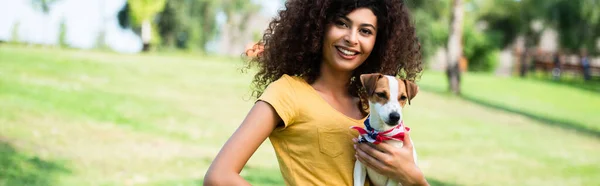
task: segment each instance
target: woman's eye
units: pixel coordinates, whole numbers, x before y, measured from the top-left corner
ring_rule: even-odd
[[[401,95],[400,100],[406,100],[408,98],[406,96],[402,96]]]
[[[381,98],[384,98],[385,100],[386,96],[385,92],[379,92],[381,93],[376,93],[377,96]]]
[[[340,20],[336,21],[335,20],[335,24],[339,26],[346,27],[347,27],[346,23],[345,23],[342,21],[338,21]]]
[[[371,30],[367,29],[361,29],[360,32],[367,35],[371,35],[372,34]]]

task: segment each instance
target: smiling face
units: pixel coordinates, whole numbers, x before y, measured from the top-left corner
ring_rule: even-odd
[[[329,24],[324,38],[323,49],[323,58],[325,65],[338,71],[352,71],[362,64],[369,56],[375,44],[377,32],[377,18],[369,8],[358,8],[351,12],[345,16],[335,18],[333,23]]]

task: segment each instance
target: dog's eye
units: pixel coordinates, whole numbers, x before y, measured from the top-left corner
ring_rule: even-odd
[[[380,92],[375,94],[377,95],[377,96],[381,98],[384,98],[385,100],[386,96],[386,93],[384,92]]]
[[[406,100],[407,98],[407,97],[403,95],[403,96],[400,97],[400,100]]]

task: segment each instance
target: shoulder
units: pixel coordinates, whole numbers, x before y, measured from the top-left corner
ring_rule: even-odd
[[[297,83],[294,77],[284,74],[279,78],[268,85],[261,96],[260,96],[259,100],[272,99],[283,99],[288,98],[288,99],[296,97],[295,96],[295,89],[297,89]]]
[[[278,79],[274,81],[267,86],[267,91],[271,89],[281,90],[285,90],[294,91],[303,87],[306,83],[303,78],[295,76],[292,76],[285,74]]]
[[[267,103],[273,107],[277,114],[282,120],[285,126],[287,126],[291,123],[293,123],[295,117],[299,114],[298,109],[300,103],[298,98],[299,94],[302,95],[298,90],[302,90],[302,78],[287,75],[283,75],[283,76],[269,84],[263,93],[258,100],[263,101]]]

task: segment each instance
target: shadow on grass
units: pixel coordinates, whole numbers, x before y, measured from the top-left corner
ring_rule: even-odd
[[[521,115],[548,125],[555,126],[565,129],[569,130],[573,130],[577,132],[595,137],[600,139],[600,131],[586,127],[583,125],[576,122],[552,119],[540,116],[509,107],[502,106],[482,100],[468,96],[460,96],[465,100],[484,106],[504,111],[512,113]]]
[[[546,83],[556,84],[566,86],[583,90],[589,91],[600,94],[600,77],[592,77],[592,79],[587,81],[585,81],[580,77],[564,77],[558,80],[552,80],[551,78],[545,77],[541,77],[537,75],[532,75],[527,77],[530,78],[530,79]]]
[[[569,130],[573,130],[577,132],[595,137],[600,139],[600,131],[590,128],[586,127],[580,123],[568,121],[560,120],[553,119],[536,115],[528,112],[492,103],[466,95],[461,95],[460,98],[467,101],[486,107],[504,111],[524,116],[537,121],[544,124],[558,127]],[[453,96],[446,90],[444,90],[440,87],[430,86],[424,85],[420,87],[423,90],[445,96]]]
[[[61,164],[59,163],[40,159],[39,157],[26,155],[17,151],[8,141],[0,138],[0,185],[26,185],[30,186],[43,185],[56,185],[58,178],[61,174],[70,173],[70,171]]]
[[[443,87],[439,86],[434,86],[426,84],[419,84],[419,90],[423,90],[425,91],[434,93],[442,95],[450,96],[453,95],[449,93],[446,86]]]

